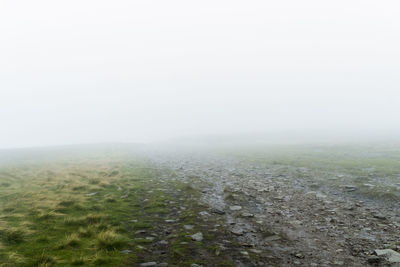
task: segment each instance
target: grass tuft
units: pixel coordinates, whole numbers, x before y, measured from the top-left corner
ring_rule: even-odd
[[[1,230],[0,233],[0,237],[2,241],[6,244],[12,245],[13,244],[18,244],[23,242],[25,238],[25,233],[23,230],[19,229],[9,229],[5,230]]]
[[[76,248],[80,247],[81,242],[79,238],[78,234],[74,233],[73,234],[66,236],[65,239],[62,244],[58,246],[59,249],[72,248]]]
[[[98,249],[107,250],[113,250],[123,248],[123,247],[128,245],[128,239],[116,233],[112,230],[106,230],[108,231],[103,231],[98,234],[97,237],[96,246]]]

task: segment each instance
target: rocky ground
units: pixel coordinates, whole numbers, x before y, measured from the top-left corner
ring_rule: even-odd
[[[297,167],[296,172],[283,173],[277,166],[261,166],[226,156],[195,153],[154,153],[148,155],[149,161],[160,169],[169,169],[173,171],[168,178],[186,183],[201,193],[201,204],[205,204],[204,210],[198,210],[199,223],[206,225],[209,220],[214,226],[215,239],[214,243],[219,245],[214,256],[229,254],[235,266],[368,266],[395,266],[400,246],[400,215],[398,207],[393,204],[363,199],[351,193],[357,189],[349,185],[343,185],[343,192],[322,187],[315,189],[303,178],[289,173],[299,173],[307,171]],[[226,228],[227,236],[219,234],[218,227]],[[238,245],[230,252],[227,244],[233,242]],[[378,249],[392,249],[388,251],[374,251]],[[200,234],[191,239],[202,238]],[[383,255],[393,253],[390,257]]]

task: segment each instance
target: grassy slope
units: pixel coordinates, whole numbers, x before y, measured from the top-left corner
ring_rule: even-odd
[[[4,266],[18,265],[35,266],[58,265],[62,266],[91,264],[98,265],[117,265],[124,262],[127,256],[121,256],[119,250],[129,248],[130,241],[126,234],[130,226],[121,223],[136,215],[129,210],[129,205],[136,201],[134,194],[128,192],[138,191],[143,185],[146,175],[139,163],[129,163],[122,167],[111,161],[99,160],[91,162],[34,164],[20,165],[0,168],[0,209],[1,213],[0,222],[1,246],[0,259]]]
[[[188,185],[174,180],[174,173],[168,170],[157,170],[139,160],[108,154],[107,156],[97,155],[79,157],[73,156],[66,158],[58,157],[52,160],[46,157],[37,161],[0,166],[0,266],[136,266],[140,263],[154,260],[167,262],[172,266],[189,266],[193,263],[206,264],[211,262],[221,266],[232,266],[232,258],[228,255],[220,255],[220,249],[216,242],[215,233],[211,231],[217,222],[212,219],[202,222],[197,213],[207,208],[198,203],[200,193]],[[157,242],[163,239],[168,240],[168,246],[161,258],[153,255],[152,250]],[[192,242],[190,235],[200,231],[204,234],[204,242]],[[192,230],[183,229],[185,224],[195,225]],[[218,234],[223,235],[229,234],[223,229],[219,229]],[[154,241],[146,239],[150,234],[154,237]],[[127,249],[131,252],[127,254],[120,252]],[[165,222],[171,218],[174,222]],[[236,249],[233,242],[231,248]],[[141,235],[144,229],[147,233]],[[230,238],[226,236],[220,239]]]

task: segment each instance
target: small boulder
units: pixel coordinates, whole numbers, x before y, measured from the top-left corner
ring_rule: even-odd
[[[242,207],[237,205],[233,206],[230,206],[230,210],[233,211],[238,211],[242,209]]]
[[[201,242],[203,239],[203,234],[200,232],[197,233],[193,235],[191,235],[192,240],[195,241]]]
[[[155,262],[148,262],[146,263],[141,263],[140,266],[143,267],[155,266],[158,264]]]
[[[397,252],[391,249],[385,249],[381,250],[377,249],[379,250],[375,250],[376,255],[378,256],[382,256],[385,255],[389,262],[394,263],[400,263],[400,253]]]

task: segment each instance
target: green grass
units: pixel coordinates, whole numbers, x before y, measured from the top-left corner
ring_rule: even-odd
[[[128,260],[132,261],[135,255],[126,255],[119,251],[130,248],[135,245],[131,233],[136,228],[151,228],[151,223],[139,222],[135,224],[126,223],[140,214],[141,205],[142,195],[150,185],[148,180],[150,175],[146,170],[146,166],[138,161],[117,159],[98,158],[87,160],[64,160],[33,163],[23,163],[4,166],[0,167],[0,266],[124,266]],[[166,198],[162,192],[158,192],[146,206],[149,212],[164,212],[163,202]]]

